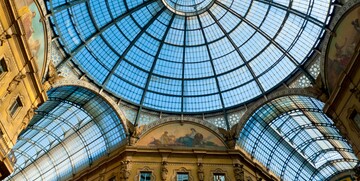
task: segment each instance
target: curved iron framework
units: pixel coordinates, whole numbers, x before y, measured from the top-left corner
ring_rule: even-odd
[[[94,161],[126,143],[126,135],[121,121],[109,104],[96,94],[84,88],[72,86],[65,86],[52,89],[48,92],[49,100],[36,110],[36,114],[25,131],[20,134],[18,141],[12,149],[17,160],[15,164],[15,172],[5,180],[34,180],[46,178],[46,180],[65,180],[82,169],[91,165]]]
[[[278,86],[296,70],[302,71],[312,82],[314,78],[302,67],[320,41],[333,8],[330,0],[318,1],[310,1],[306,3],[300,3],[296,1],[270,1],[260,0],[244,1],[234,0],[222,1],[214,0],[199,13],[181,14],[175,13],[167,8],[161,0],[112,1],[90,0],[71,1],[67,0],[49,0],[45,2],[51,15],[51,21],[55,26],[53,30],[60,37],[59,41],[69,56],[57,66],[62,66],[65,62],[71,60],[96,83],[103,88],[118,97],[139,106],[141,111],[142,107],[158,111],[185,114],[212,112],[221,110],[226,113],[226,110],[251,101],[262,96]]]
[[[277,98],[267,103],[255,111],[246,123],[243,129],[240,133],[238,144],[247,151],[255,158],[261,162],[268,168],[278,175],[284,180],[324,180],[332,175],[354,167],[358,161],[351,148],[345,139],[341,137],[333,122],[321,111],[323,107],[323,103],[313,98],[293,95]],[[342,164],[335,164],[338,160]]]

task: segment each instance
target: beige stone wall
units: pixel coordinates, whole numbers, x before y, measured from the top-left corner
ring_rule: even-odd
[[[26,42],[24,34],[20,28],[21,24],[13,12],[12,5],[10,1],[0,0],[0,36],[2,40],[2,46],[0,46],[0,60],[4,57],[5,63],[6,71],[0,75],[0,127],[2,134],[0,137],[0,159],[0,171],[3,176],[12,171],[12,160],[6,157],[10,150],[15,144],[19,134],[27,125],[33,114],[33,109],[35,108],[45,101],[46,96],[41,87],[40,79],[34,70],[35,63],[26,47]],[[10,114],[10,108],[17,99],[21,100],[21,105],[14,114]]]
[[[190,180],[195,181],[199,181],[200,180],[198,172],[200,162],[203,166],[203,170],[204,180],[207,181],[213,180],[213,173],[224,173],[227,181],[233,181],[237,180],[235,177],[234,168],[236,164],[243,166],[244,175],[239,180],[249,181],[266,180],[280,180],[261,167],[244,158],[239,150],[227,151],[194,150],[176,149],[154,149],[144,148],[126,147],[120,154],[101,161],[90,168],[74,176],[73,180],[83,180],[92,181],[109,180],[115,177],[117,181],[129,180],[130,181],[138,181],[140,172],[144,171],[152,173],[152,180],[162,181],[163,179],[162,171],[164,167],[167,169],[166,180],[171,181],[175,181],[177,172],[189,174]]]
[[[358,71],[360,67],[360,60],[357,54],[352,65],[349,67],[348,72],[340,83],[338,89],[331,95],[329,100],[326,104],[325,110],[327,114],[334,118],[335,123],[338,128],[343,136],[345,136],[352,146],[356,155],[360,160],[360,128],[354,121],[351,117],[351,112],[355,111],[360,113],[360,71]]]
[[[352,146],[354,151],[358,158],[360,158],[360,126],[355,123],[351,116],[354,111],[360,113],[360,65],[359,49],[360,41],[359,43],[360,32],[358,29],[359,25],[356,23],[360,16],[360,6],[356,3],[354,7],[350,7],[343,15],[333,30],[336,35],[329,38],[329,45],[326,50],[325,61],[325,80],[328,92],[330,93],[329,98],[325,105],[324,112],[330,116],[334,121],[341,134],[346,137]],[[330,64],[334,62],[344,63],[340,65]],[[339,48],[340,43],[343,47]],[[347,42],[347,44],[341,43],[343,42]],[[346,32],[351,30],[353,32]]]
[[[231,149],[228,148],[219,133],[206,126],[192,122],[186,122],[173,121],[163,122],[159,121],[154,124],[143,129],[138,130],[138,140],[132,142],[134,146],[125,146],[113,152],[107,157],[95,162],[91,167],[75,175],[72,180],[89,180],[93,181],[100,180],[110,180],[114,178],[118,181],[126,180],[133,181],[138,181],[140,172],[144,171],[152,173],[152,180],[163,181],[161,180],[174,181],[178,172],[184,173],[188,173],[191,181],[208,181],[213,180],[214,173],[221,173],[225,175],[227,181],[235,181],[239,180],[244,181],[275,180],[279,180],[276,176],[259,163],[251,158],[249,155],[239,148]],[[205,178],[201,179],[202,175]]]

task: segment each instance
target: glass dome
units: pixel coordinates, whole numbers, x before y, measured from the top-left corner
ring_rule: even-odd
[[[239,136],[238,142],[239,146],[248,152],[252,156],[277,175],[283,180],[288,180],[319,181],[330,180],[335,175],[354,168],[357,164],[358,160],[350,144],[340,134],[333,121],[322,112],[324,104],[318,100],[310,97],[295,95],[276,98],[263,105],[253,113],[244,126]]]
[[[23,180],[33,181],[44,180],[48,181],[53,180],[69,180],[73,175],[90,166],[96,161],[107,155],[127,143],[126,138],[126,133],[121,121],[112,107],[100,96],[85,88],[73,86],[65,86],[54,88],[47,92],[49,99],[37,109],[35,115],[24,132],[21,133],[15,145],[12,150],[16,159],[14,167],[14,171],[5,181],[16,181]]]
[[[245,0],[131,0],[111,1],[93,0],[85,1],[53,0],[46,3],[52,14],[51,20],[55,25],[54,32],[59,35],[61,44],[71,60],[99,86],[116,96],[141,107],[164,112],[187,113],[212,112],[231,108],[245,104],[267,93],[278,86],[296,71],[304,71],[303,66],[322,36],[332,9],[330,0],[305,1],[301,0],[255,0],[251,1]]]

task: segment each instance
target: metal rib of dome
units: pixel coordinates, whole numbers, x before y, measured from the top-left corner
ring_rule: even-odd
[[[12,149],[17,160],[14,167],[14,172],[5,180],[67,180],[83,169],[90,166],[93,162],[126,144],[126,133],[121,121],[112,107],[101,97],[85,88],[72,86],[65,86],[56,88],[47,92],[49,99],[36,110],[36,114],[24,132],[20,135],[16,144]]]
[[[255,158],[276,174],[281,177],[281,180],[304,180],[319,181],[330,180],[334,175],[354,168],[359,161],[354,153],[352,148],[347,141],[339,133],[333,121],[322,112],[324,104],[318,100],[310,97],[293,95],[277,98],[263,105],[253,113],[246,123],[239,136],[238,145],[248,152]]]
[[[146,1],[134,0],[111,1],[95,0],[80,0],[76,1],[60,0],[47,1],[48,8],[52,14],[51,20],[56,26],[53,31],[60,36],[60,42],[69,56],[66,60],[71,60],[98,85],[120,98],[146,108],[167,112],[186,113],[209,112],[227,109],[246,103],[267,93],[279,85],[296,70],[303,70],[302,66],[319,42],[332,9],[330,0],[305,1],[297,0],[254,0],[250,1],[240,0],[177,0],[150,0]]]

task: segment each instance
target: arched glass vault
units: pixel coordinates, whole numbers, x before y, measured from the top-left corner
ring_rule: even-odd
[[[305,70],[304,65],[320,41],[332,10],[331,0],[304,1],[300,0],[199,0],[195,1],[151,0],[126,0],[114,1],[92,0],[47,0],[46,4],[54,25],[53,29],[68,56],[59,66],[71,60],[98,85],[119,98],[145,108],[158,111],[174,113],[200,113],[226,110],[249,102],[270,92],[296,71],[302,71],[311,81],[315,79]]]
[[[278,175],[284,180],[316,180],[320,181],[330,179],[333,175],[352,168],[357,164],[358,160],[347,141],[340,135],[334,124],[322,111],[324,104],[318,100],[313,98],[302,96],[294,96],[296,95],[278,98],[267,103],[254,112],[245,125],[240,134],[238,141],[239,145],[268,168]]]
[[[41,180],[66,180],[74,174],[89,166],[96,160],[106,155],[115,149],[126,143],[126,135],[121,121],[115,112],[105,100],[91,91],[84,88],[72,86],[64,86],[48,90],[48,100],[36,110],[36,114],[28,126],[26,130],[22,132],[12,150],[16,158],[16,162],[14,168],[14,173],[5,180],[26,180],[30,181]]]

